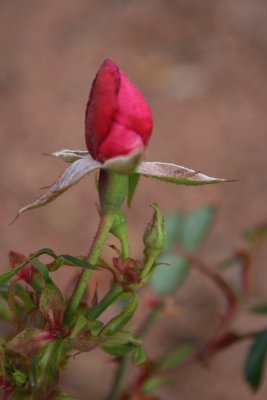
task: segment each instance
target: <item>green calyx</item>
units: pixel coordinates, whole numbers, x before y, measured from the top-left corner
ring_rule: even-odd
[[[117,213],[120,209],[123,202],[128,192],[129,179],[128,175],[119,174],[110,170],[101,170],[99,177],[99,196],[101,208],[101,212],[104,214]]]

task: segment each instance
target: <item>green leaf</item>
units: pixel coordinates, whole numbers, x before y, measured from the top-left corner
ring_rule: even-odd
[[[200,246],[206,238],[209,232],[215,217],[216,213],[216,208],[212,206],[204,206],[194,211],[186,216],[184,223],[183,230],[181,238],[181,243],[187,251],[192,252],[196,251]]]
[[[28,260],[20,264],[16,267],[11,270],[4,273],[0,275],[0,285],[2,285],[4,284],[13,278],[18,272],[22,270],[24,266],[28,264]]]
[[[86,260],[81,258],[79,258],[69,255],[61,255],[60,254],[59,259],[67,265],[72,266],[76,266],[91,270],[95,270],[97,268],[91,264]]]
[[[39,271],[43,277],[46,283],[51,283],[52,281],[51,277],[50,276],[49,272],[44,264],[39,261],[35,259],[33,260],[31,260],[32,265],[36,267]]]
[[[29,260],[36,258],[37,258],[42,255],[48,255],[54,258],[56,258],[57,257],[55,253],[52,249],[48,248],[43,248],[32,254],[30,256]]]
[[[190,356],[193,354],[196,349],[192,344],[185,344],[180,346],[176,349],[174,349],[169,353],[165,356],[163,358],[158,364],[160,370],[165,370],[177,367],[179,365],[183,362]]]
[[[23,386],[27,380],[27,376],[23,371],[16,369],[15,370],[12,374],[12,380],[15,382],[16,386]]]
[[[138,181],[139,183],[140,175],[135,173],[134,173],[130,175],[129,174],[129,178],[128,195],[127,202],[129,209],[131,206],[133,197],[137,187]]]
[[[261,314],[267,314],[267,305],[265,304],[257,306],[256,306],[251,309],[250,311],[254,313]]]
[[[182,212],[177,211],[177,212],[165,215],[164,217],[165,223],[165,227],[167,234],[167,241],[165,249],[168,251],[168,250],[172,249],[175,244],[179,241],[180,241],[182,235],[185,216]]]
[[[247,381],[253,390],[257,390],[260,387],[263,375],[264,370],[264,366],[267,352],[267,330],[262,330],[256,337],[252,345],[249,350],[246,360],[245,365],[245,369],[244,373]]]
[[[155,292],[159,294],[169,294],[173,292],[182,285],[188,274],[189,270],[189,262],[183,258],[171,253],[161,256],[160,261],[169,265],[160,265],[156,267],[154,271],[150,280],[150,285]]]
[[[48,343],[43,350],[32,359],[31,370],[31,378],[35,384],[35,388],[38,390],[38,394],[42,392],[43,398],[47,398],[44,395],[47,389],[52,387],[57,384],[59,366],[61,362],[63,349],[63,340],[60,338],[58,338],[52,342]]]
[[[105,341],[103,345],[101,346],[103,350],[104,351],[115,356],[122,356],[130,352],[136,348],[142,346],[142,340],[138,336],[126,331],[121,331],[109,337],[110,338],[105,337]]]
[[[147,354],[143,346],[139,346],[141,347],[136,347],[133,351],[133,360],[136,365],[139,365],[145,362],[147,358]]]
[[[2,303],[2,300],[0,303],[0,319],[3,320],[11,322],[12,320],[12,316],[9,309],[6,305]]]
[[[35,306],[29,293],[26,289],[19,284],[17,283],[13,288],[13,292],[16,296],[16,297],[20,298],[23,303],[25,307],[25,310],[28,311],[32,310]]]

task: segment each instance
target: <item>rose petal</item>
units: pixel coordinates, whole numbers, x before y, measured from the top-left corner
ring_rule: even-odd
[[[134,151],[140,150],[143,148],[143,144],[142,140],[138,134],[134,131],[126,128],[120,124],[114,123],[109,134],[106,139],[99,148],[99,160],[103,162],[108,159],[123,155],[126,155]]]
[[[86,144],[89,151],[94,158],[97,159],[98,148],[108,134],[112,119],[113,116],[117,109],[117,97],[120,81],[120,74],[117,66],[112,60],[105,60],[98,72],[92,85],[90,93],[89,100],[87,104],[85,120],[86,136]]]

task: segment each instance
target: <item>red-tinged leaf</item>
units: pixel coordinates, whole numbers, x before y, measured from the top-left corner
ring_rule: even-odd
[[[11,351],[18,353],[26,357],[32,355],[36,353],[45,345],[55,339],[55,336],[50,333],[49,331],[35,328],[27,328],[19,333],[11,340],[7,343],[6,348]]]
[[[38,199],[24,207],[20,209],[18,213],[13,222],[25,211],[39,207],[51,202],[68,189],[75,184],[88,173],[96,169],[98,169],[101,164],[98,161],[94,160],[90,157],[85,157],[76,161],[68,167],[65,171],[50,188],[49,190]]]
[[[60,330],[63,324],[64,304],[64,299],[62,294],[58,287],[51,281],[46,284],[41,294],[39,304],[39,308],[49,325],[51,330]]]
[[[147,177],[155,178],[161,180],[168,182],[179,184],[188,185],[201,185],[219,183],[223,182],[227,182],[229,180],[210,177],[192,169],[170,163],[154,162],[141,162],[137,169],[138,173]]]
[[[9,260],[12,268],[16,268],[19,265],[27,261],[27,260],[26,256],[21,253],[12,251],[10,251],[9,254]],[[31,278],[32,274],[32,269],[30,264],[28,264],[23,267],[22,270],[18,271],[17,276],[21,279],[27,282],[29,282]]]
[[[76,350],[80,352],[87,352],[91,351],[97,347],[101,345],[106,341],[106,337],[104,336],[93,337],[91,334],[86,334],[82,336],[74,339],[68,339],[67,342],[71,349]]]

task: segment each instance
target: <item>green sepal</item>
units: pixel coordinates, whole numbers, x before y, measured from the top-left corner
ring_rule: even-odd
[[[120,210],[121,206],[124,201],[128,191],[128,185],[129,179],[127,175],[123,175],[109,170],[101,170],[99,177],[99,197],[101,208],[102,214],[111,214],[116,213]]]
[[[49,272],[45,265],[41,262],[38,260],[35,259],[31,260],[32,265],[37,268],[38,272],[39,271],[43,278],[46,283],[52,283],[52,280]]]
[[[128,192],[127,203],[129,208],[131,207],[132,203],[133,197],[137,188],[138,183],[140,178],[140,175],[136,173],[134,173],[129,176],[129,183]]]

